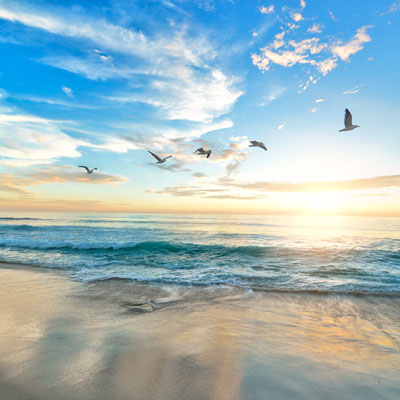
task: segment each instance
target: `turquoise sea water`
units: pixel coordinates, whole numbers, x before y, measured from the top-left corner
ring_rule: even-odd
[[[183,215],[105,214],[71,213],[24,213],[8,212],[0,214],[0,261],[18,262],[59,269],[78,281],[93,281],[101,279],[120,278],[143,282],[185,285],[234,285],[247,287],[276,288],[292,290],[312,290],[400,292],[400,218],[334,217]]]

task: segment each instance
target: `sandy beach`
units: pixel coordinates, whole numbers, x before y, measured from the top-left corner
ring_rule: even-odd
[[[242,399],[398,399],[400,395],[400,298],[395,296],[319,294],[254,291],[235,288],[205,288],[155,287],[114,280],[85,284],[74,282],[60,274],[39,268],[8,264],[0,264],[0,391],[2,400],[139,399],[231,400]]]

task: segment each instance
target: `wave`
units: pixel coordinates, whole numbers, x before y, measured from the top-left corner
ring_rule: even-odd
[[[247,285],[245,286],[219,282],[214,284],[204,283],[167,282],[157,278],[149,279],[142,279],[126,277],[113,276],[111,277],[96,277],[85,281],[86,284],[113,283],[124,285],[125,284],[130,284],[149,285],[149,287],[162,287],[166,285],[170,286],[170,285],[183,288],[194,288],[212,290],[224,290],[229,289],[248,290],[254,293],[260,292],[261,293],[283,294],[302,295],[327,296],[338,296],[378,297],[400,298],[400,291],[396,290],[390,291],[373,291],[349,289],[312,289],[314,288],[297,289],[282,287],[272,287],[256,285]]]
[[[26,238],[0,238],[0,248],[40,250],[57,250],[94,253],[107,251],[118,252],[123,252],[123,254],[148,253],[161,257],[168,254],[184,255],[190,257],[216,258],[217,257],[237,257],[244,256],[256,258],[275,257],[281,260],[285,257],[302,259],[319,258],[323,257],[325,266],[328,262],[338,263],[348,257],[355,259],[362,257],[367,261],[386,261],[392,264],[400,260],[400,252],[391,250],[362,248],[339,249],[331,249],[315,247],[309,248],[296,248],[280,246],[235,246],[213,245],[181,242],[181,243],[162,241],[122,242],[89,242],[61,240],[49,240]],[[316,269],[315,274],[323,274],[324,270]],[[338,273],[344,272],[338,269]],[[332,274],[332,270],[327,273]]]
[[[27,218],[23,217],[19,218],[15,217],[0,217],[0,222],[1,220],[10,221],[21,221],[25,220],[30,221],[43,220],[47,220],[49,219],[37,218]]]
[[[273,247],[249,246],[238,246],[234,247],[219,245],[208,245],[189,243],[174,243],[163,241],[149,241],[134,243],[130,242],[126,243],[94,242],[93,243],[87,242],[49,241],[43,240],[4,238],[0,240],[0,247],[35,249],[50,249],[97,250],[111,250],[140,251],[157,252],[157,254],[168,253],[181,253],[194,254],[216,252],[229,254],[236,253],[257,256],[265,255],[268,250]]]

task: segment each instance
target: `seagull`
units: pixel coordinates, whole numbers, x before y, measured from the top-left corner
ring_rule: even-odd
[[[356,125],[353,125],[352,122],[352,115],[348,109],[346,107],[345,112],[345,117],[344,121],[345,127],[344,129],[339,130],[339,132],[348,131],[352,130],[360,126]]]
[[[259,141],[254,140],[249,142],[252,144],[248,147],[259,147],[265,150],[267,150],[267,149],[263,142],[259,142]]]
[[[169,156],[162,159],[157,155],[151,152],[151,151],[147,151],[155,158],[156,158],[157,162],[157,164],[161,164],[165,162],[167,159],[172,157],[172,155]]]
[[[90,170],[87,166],[79,166],[79,168],[84,168],[87,172],[87,174],[92,174],[94,170],[97,170],[97,168],[94,168]]]
[[[202,147],[198,149],[193,153],[198,153],[200,155],[207,155],[207,158],[209,158],[211,154],[212,151],[210,150],[204,150],[204,148]]]

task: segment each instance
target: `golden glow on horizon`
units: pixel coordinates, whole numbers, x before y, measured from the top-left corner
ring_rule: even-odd
[[[293,192],[266,192],[251,190],[247,192],[249,197],[255,194],[263,194],[266,198],[250,200],[240,200],[232,198],[209,198],[197,196],[174,196],[162,193],[147,193],[135,188],[124,186],[110,188],[98,185],[93,188],[82,184],[68,185],[51,184],[34,186],[32,195],[23,195],[12,193],[4,193],[0,200],[0,211],[28,211],[103,212],[151,213],[258,214],[344,215],[389,216],[400,216],[400,191],[395,188],[390,188],[370,190],[351,190],[316,192],[305,191]],[[244,196],[247,191],[234,189],[231,194]]]
[[[343,206],[348,197],[347,193],[339,192],[321,192],[317,193],[313,192],[309,192],[305,193],[292,193],[291,199],[298,209],[301,211],[312,213],[331,213],[337,210],[343,209]]]

